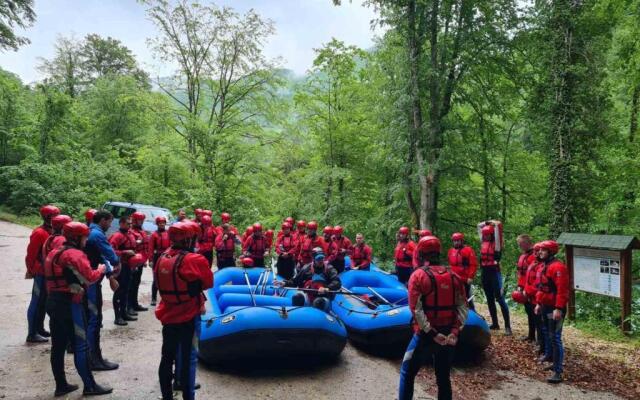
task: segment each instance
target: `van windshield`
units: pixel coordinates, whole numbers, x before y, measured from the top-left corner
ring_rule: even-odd
[[[165,210],[153,208],[142,208],[136,211],[138,211],[144,213],[146,217],[146,220],[153,221],[155,221],[155,218],[161,216],[165,217],[168,221],[172,221],[173,217],[170,212],[169,212]]]

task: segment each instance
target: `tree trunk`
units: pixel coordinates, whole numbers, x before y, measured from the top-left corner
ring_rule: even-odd
[[[639,99],[640,101],[640,85],[636,85],[633,91],[631,107],[630,123],[629,132],[629,142],[633,143],[635,138],[638,127]]]

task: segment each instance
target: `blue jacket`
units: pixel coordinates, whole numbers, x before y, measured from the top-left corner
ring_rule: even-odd
[[[101,263],[113,265],[117,265],[119,262],[119,258],[108,241],[104,231],[100,228],[101,227],[93,222],[90,226],[90,233],[87,240],[85,251],[89,259],[91,266],[95,269]]]

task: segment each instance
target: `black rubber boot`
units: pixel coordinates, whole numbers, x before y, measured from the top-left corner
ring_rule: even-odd
[[[134,316],[127,314],[122,318],[126,321],[137,321],[137,318]]]
[[[67,383],[65,386],[57,387],[54,393],[54,397],[59,397],[67,394],[79,389],[79,385],[69,384]]]
[[[148,310],[148,308],[143,306],[139,304],[137,304],[132,308],[137,312],[143,312]]]
[[[504,335],[507,336],[512,336],[512,331],[510,327],[508,325],[505,329],[505,331]]]
[[[124,320],[124,319],[120,317],[121,318],[117,318],[114,322],[114,324],[121,326],[125,326],[129,324]]]
[[[133,308],[128,308],[126,312],[126,314],[133,316],[137,316],[138,315],[137,311]]]
[[[113,389],[110,387],[106,386],[102,386],[96,383],[92,388],[85,388],[83,391],[83,396],[97,396],[104,395],[112,393]]]
[[[91,367],[92,371],[107,371],[114,370],[119,368],[119,364],[111,362],[103,358],[102,354],[100,348],[92,358]]]
[[[48,339],[46,337],[40,336],[42,335],[35,333],[37,334],[27,336],[26,341],[28,343],[43,343],[48,342]]]
[[[562,382],[563,380],[563,379],[560,373],[556,372],[548,379],[547,380],[548,383],[557,384]]]
[[[50,332],[44,329],[38,330],[38,334],[43,337],[48,338],[51,336]]]

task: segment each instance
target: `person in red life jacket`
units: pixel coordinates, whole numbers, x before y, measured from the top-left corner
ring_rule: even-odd
[[[487,223],[481,229],[482,238],[480,251],[481,255],[481,277],[483,289],[485,294],[492,322],[490,329],[495,330],[500,329],[497,317],[496,300],[500,306],[505,325],[505,335],[509,336],[512,335],[509,310],[502,288],[502,276],[500,270],[501,251],[496,251],[495,228],[491,223]]]
[[[111,235],[109,242],[120,260],[121,264],[120,270],[117,276],[118,285],[118,289],[114,291],[113,298],[113,304],[115,316],[115,324],[122,326],[127,325],[127,321],[137,321],[136,317],[129,314],[127,309],[128,301],[129,289],[131,278],[131,271],[133,268],[130,261],[136,254],[135,250],[136,246],[136,239],[130,231],[130,221],[128,217],[122,216],[119,220],[119,230]]]
[[[524,290],[526,284],[527,272],[531,264],[536,262],[536,257],[533,250],[533,245],[530,235],[522,234],[517,237],[517,243],[521,251],[516,267],[517,279],[517,291],[521,293],[525,301],[523,304],[527,315],[528,323],[528,335],[520,339],[525,341],[536,342],[536,324],[535,319],[534,306],[526,297]]]
[[[166,229],[166,225],[167,221],[165,217],[159,215],[155,220],[158,229],[151,235],[149,242],[149,249],[148,253],[152,261],[152,265],[155,265],[159,257],[164,251],[170,247],[169,235]],[[155,273],[153,276],[151,305],[155,306],[157,302],[157,284],[155,280]]]
[[[452,235],[453,248],[449,249],[448,254],[448,262],[451,269],[454,273],[456,273],[463,283],[467,296],[471,297],[471,285],[475,277],[478,266],[478,263],[476,255],[472,247],[465,245],[464,240],[464,234],[457,232]],[[472,298],[468,302],[469,308],[475,311],[475,307]]]
[[[85,222],[87,226],[90,226],[93,222],[93,218],[98,211],[98,210],[92,208],[87,210],[86,210],[84,215],[85,217]]]
[[[180,222],[185,220],[187,219],[187,215],[184,209],[180,209],[177,214],[176,221],[176,222]]]
[[[198,340],[201,326],[200,316],[204,311],[205,298],[203,291],[213,286],[213,274],[206,259],[202,255],[191,252],[198,233],[185,222],[179,222],[168,228],[172,247],[160,256],[154,270],[161,299],[155,311],[156,316],[162,324],[162,335],[163,339],[161,357],[158,373],[163,400],[173,400],[173,363],[180,364],[177,370],[183,399],[190,400],[195,399],[195,382]],[[179,353],[181,358],[179,362],[176,358]]]
[[[398,229],[398,239],[394,254],[396,273],[399,281],[406,286],[413,271],[413,256],[415,247],[415,243],[409,238],[409,228],[404,226]]]
[[[306,222],[303,220],[299,220],[296,224],[297,229],[293,234],[295,241],[300,244],[305,236],[306,236]]]
[[[144,213],[140,212],[134,212],[131,216],[131,227],[130,232],[134,235],[136,244],[135,251],[142,256],[144,260],[143,264],[133,269],[131,273],[131,281],[129,289],[128,302],[128,313],[135,316],[139,311],[146,311],[149,309],[139,304],[138,300],[139,288],[144,266],[149,258],[148,252],[149,244],[149,238],[146,232],[143,228],[143,224],[146,217]]]
[[[352,247],[351,256],[351,265],[350,269],[355,270],[370,270],[370,266],[372,259],[372,252],[371,247],[366,244],[362,233],[357,233],[355,238],[356,244]]]
[[[426,361],[434,366],[439,400],[452,400],[452,392],[450,374],[455,347],[459,333],[466,319],[467,313],[466,294],[463,283],[454,272],[440,264],[441,243],[438,238],[431,236],[422,237],[416,247],[419,266],[410,277],[408,288],[409,306],[413,316],[413,324],[414,335],[407,349],[400,368],[399,400],[409,400],[413,398],[415,376]]]
[[[221,226],[221,232],[216,237],[215,245],[217,257],[216,256],[218,270],[222,269],[226,267],[231,267],[235,266],[235,248],[236,244],[241,244],[241,241],[233,231],[228,223],[223,223]]]
[[[413,231],[416,232],[418,235],[418,239],[419,239],[426,236],[433,236],[432,232],[430,230],[426,229],[421,229],[423,230]]]
[[[295,222],[293,218],[292,217],[288,217],[284,219],[282,223],[288,223],[290,227],[291,230],[295,224]],[[276,239],[282,236],[283,232],[282,228],[280,231],[278,231]]]
[[[526,301],[530,303],[533,307],[534,313],[533,313],[536,330],[536,340],[538,347],[538,353],[541,355],[545,354],[545,344],[546,328],[543,323],[542,315],[535,314],[536,298],[538,287],[539,270],[540,272],[544,265],[539,256],[540,243],[536,243],[533,247],[533,253],[535,257],[535,261],[528,267],[523,290],[526,297]]]
[[[249,225],[245,230],[241,238],[242,250],[243,254],[245,251],[245,244],[248,238],[253,235],[253,226],[251,225]]]
[[[213,260],[213,249],[215,245],[215,240],[217,232],[216,228],[212,224],[212,220],[210,216],[205,214],[201,219],[201,228],[202,232],[197,239],[197,253],[202,254],[207,260],[211,267]]]
[[[274,240],[274,232],[272,229],[268,229],[265,233],[265,237],[267,240],[267,245],[268,251],[270,254],[274,243],[273,238]]]
[[[67,223],[72,222],[72,218],[70,216],[61,214],[52,218],[51,223],[52,229],[52,233],[47,239],[43,245],[42,254],[45,260],[50,252],[57,248],[62,246],[66,240],[62,233],[63,233],[63,226]]]
[[[205,216],[205,215],[210,217],[211,219],[213,216],[213,212],[211,210],[205,209],[203,211],[202,209],[202,214],[200,215],[204,216]]]
[[[297,244],[291,232],[291,225],[286,222],[282,224],[282,233],[276,240],[275,250],[278,257],[276,266],[277,266],[278,275],[282,276],[285,279],[290,279],[293,277],[295,269],[295,259]]]
[[[47,342],[50,335],[44,328],[46,293],[45,282],[43,272],[43,264],[44,260],[42,251],[44,244],[52,232],[51,222],[53,217],[60,214],[60,210],[56,207],[52,205],[46,205],[40,208],[40,214],[43,220],[43,224],[34,229],[31,233],[25,259],[26,268],[25,279],[33,279],[32,296],[27,310],[28,330],[28,334],[26,340],[29,343],[38,343]]]
[[[97,282],[108,271],[104,264],[99,265],[97,269],[92,269],[88,258],[82,250],[85,246],[90,230],[85,224],[78,222],[69,222],[63,226],[63,234],[66,240],[63,246],[52,251],[48,256],[44,264],[44,272],[47,282],[47,290],[49,294],[46,304],[46,309],[49,316],[52,341],[50,360],[56,387],[54,395],[58,397],[77,390],[79,386],[67,383],[64,366],[64,356],[68,343],[72,343],[74,348],[74,364],[84,384],[83,395],[104,395],[112,392],[111,388],[97,384],[94,379],[91,371],[89,351],[86,330],[86,318],[83,302],[84,294],[90,284]]]
[[[323,238],[325,242],[326,246],[325,250],[324,248],[325,254],[329,255],[330,254],[330,250],[331,244],[333,240],[334,231],[333,227],[329,226],[325,226],[323,229]]]
[[[264,259],[269,253],[268,241],[263,232],[263,226],[259,223],[254,223],[252,228],[253,234],[246,239],[244,246],[245,257],[248,257],[252,259],[255,267],[264,267]]]
[[[198,222],[199,223],[201,222],[201,218],[203,214],[203,209],[199,208],[196,208],[194,211],[194,221]]]
[[[570,289],[569,273],[566,265],[555,257],[559,250],[558,243],[552,240],[546,240],[540,243],[539,256],[543,264],[538,273],[538,290],[536,294],[536,302],[535,313],[542,316],[543,323],[546,328],[545,354],[541,361],[553,361],[552,367],[547,368],[553,371],[553,375],[546,380],[550,383],[558,383],[562,382],[564,351],[562,339],[562,330],[568,302]]]
[[[323,252],[326,247],[326,244],[323,237],[317,235],[317,230],[318,226],[316,221],[310,221],[307,227],[307,231],[306,235],[302,236],[302,240],[298,242],[299,247],[298,252],[298,262],[300,267],[313,262],[313,248],[321,248]]]
[[[240,236],[238,230],[231,222],[232,217],[229,213],[223,212],[221,215],[221,224],[228,224],[230,228],[230,231],[236,236]],[[220,227],[219,227],[218,231],[220,232],[222,231]]]
[[[330,264],[340,273],[344,271],[345,267],[345,257],[351,253],[352,243],[347,237],[343,235],[343,228],[338,225],[333,228],[333,240],[328,245],[329,251],[329,255],[328,259]]]
[[[313,249],[313,261],[305,265],[297,272],[293,278],[276,284],[280,286],[301,288],[308,289],[305,294],[301,293],[296,293],[292,299],[292,305],[297,306],[304,305],[307,301],[314,307],[325,311],[329,311],[331,305],[331,301],[335,296],[334,292],[340,290],[342,286],[341,281],[335,268],[325,262],[325,256],[320,247]]]

